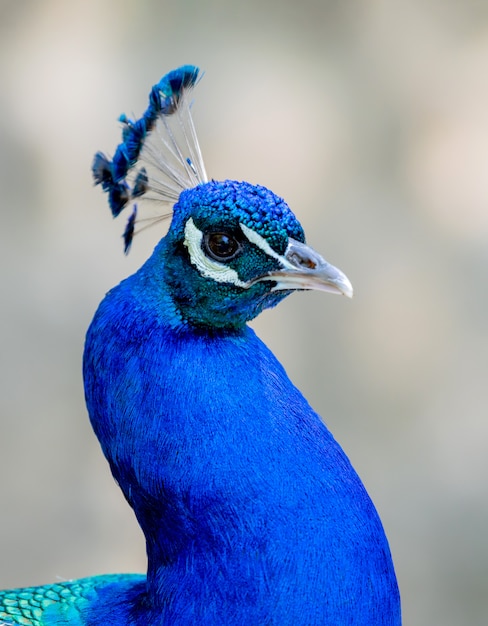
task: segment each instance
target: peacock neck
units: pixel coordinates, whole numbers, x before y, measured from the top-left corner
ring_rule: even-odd
[[[213,605],[217,588],[222,606],[239,606],[243,618],[268,603],[284,602],[279,614],[287,618],[291,591],[313,608],[317,596],[332,597],[339,583],[344,587],[343,597],[360,597],[367,613],[369,581],[391,568],[387,543],[372,503],[347,459],[323,423],[288,379],[280,364],[249,327],[208,332],[173,322],[171,299],[163,293],[154,302],[140,297],[143,274],[120,285],[103,301],[88,332],[84,360],[86,400],[94,428],[115,477],[137,517],[147,541],[148,565],[146,600],[165,614],[171,601],[179,612]],[[376,592],[378,603],[390,592],[382,587]],[[248,623],[266,623],[266,614],[256,616]],[[270,596],[269,579],[278,581]],[[284,585],[290,592],[280,593]]]
[[[209,551],[218,554],[227,554],[231,547],[229,520],[239,511],[244,520],[254,513],[249,506],[279,450],[276,446],[279,419],[274,388],[281,389],[285,401],[291,390],[299,397],[277,361],[250,328],[204,330],[178,322],[171,299],[160,288],[157,301],[139,297],[147,280],[155,280],[154,274],[141,272],[110,292],[97,313],[88,333],[84,360],[86,398],[93,426],[116,479],[136,514],[147,541],[150,579],[157,578],[158,567],[185,562],[188,556]]]

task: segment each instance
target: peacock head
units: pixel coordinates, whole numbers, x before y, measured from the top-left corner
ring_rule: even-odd
[[[95,155],[92,169],[95,181],[108,193],[110,206],[114,216],[118,216],[127,204],[140,198],[172,204],[172,220],[167,234],[157,247],[149,263],[148,268],[159,267],[167,289],[182,320],[196,326],[215,327],[241,326],[267,308],[274,306],[292,291],[312,289],[352,296],[352,287],[346,276],[306,244],[302,227],[284,200],[262,186],[233,181],[208,181],[191,116],[189,94],[197,81],[199,70],[193,66],[184,66],[167,74],[151,91],[147,110],[139,120],[131,120],[122,114],[123,138],[111,160],[101,153]],[[125,251],[129,252],[138,219],[135,202],[124,233]]]

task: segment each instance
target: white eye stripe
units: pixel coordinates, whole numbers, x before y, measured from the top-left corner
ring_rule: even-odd
[[[209,258],[204,254],[201,245],[203,234],[195,225],[191,217],[185,224],[185,235],[184,244],[187,248],[189,253],[191,263],[195,266],[201,275],[221,283],[230,283],[243,288],[247,288],[247,283],[240,280],[237,272],[233,269]]]
[[[284,256],[280,255],[273,250],[266,240],[255,231],[244,225],[245,224],[239,223],[240,227],[242,231],[248,240],[255,245],[261,249],[266,255],[279,261],[282,265],[284,269],[296,269]]]
[[[221,283],[229,283],[242,288],[249,288],[254,282],[245,282],[240,280],[237,272],[233,269],[206,256],[202,249],[201,245],[203,237],[203,233],[195,225],[192,218],[189,218],[185,226],[185,238],[183,243],[187,247],[192,265],[198,270],[201,275]],[[279,261],[284,269],[293,269],[294,267],[286,258],[274,251],[265,239],[253,230],[241,223],[239,225],[243,233],[250,243],[254,244],[263,251],[266,255]]]

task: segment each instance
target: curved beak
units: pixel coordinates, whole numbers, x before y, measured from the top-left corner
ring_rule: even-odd
[[[284,255],[277,257],[282,264],[283,269],[273,271],[252,281],[253,283],[271,280],[277,282],[272,291],[283,290],[318,290],[348,296],[350,299],[353,295],[353,288],[347,276],[337,268],[327,262],[316,252],[308,246],[291,238]]]

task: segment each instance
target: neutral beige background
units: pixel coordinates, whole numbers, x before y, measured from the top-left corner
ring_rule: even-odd
[[[208,171],[213,178],[237,178],[265,184],[286,199],[305,225],[309,243],[349,274],[357,293],[353,301],[322,294],[297,294],[254,324],[347,451],[377,504],[389,537],[402,591],[405,625],[486,625],[488,612],[488,280],[488,4],[479,0],[379,0],[232,2],[76,0],[0,1],[0,157],[1,213],[0,246],[0,587],[26,585],[111,571],[144,570],[144,546],[132,515],[111,479],[84,412],[80,366],[84,332],[103,293],[142,263],[163,231],[156,228],[136,239],[131,257],[124,259],[120,237],[125,219],[113,222],[101,192],[91,186],[90,162],[95,149],[113,150],[119,138],[118,114],[142,113],[150,86],[165,72],[183,63],[197,63],[207,72],[196,93],[195,116]]]

